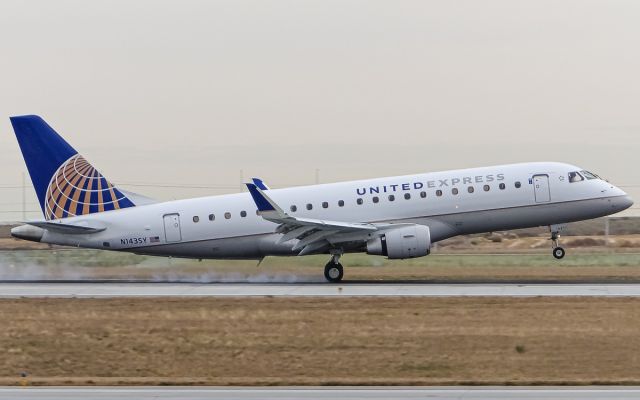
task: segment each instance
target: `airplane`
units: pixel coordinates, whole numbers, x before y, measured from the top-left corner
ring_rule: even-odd
[[[405,259],[429,255],[433,243],[459,235],[544,226],[549,227],[553,256],[558,259],[565,257],[565,250],[559,244],[559,234],[568,223],[614,214],[630,207],[634,203],[627,193],[595,174],[576,166],[557,162],[532,162],[277,189],[270,188],[259,178],[245,184],[249,192],[161,202],[120,189],[102,175],[39,116],[27,115],[10,118],[44,216],[42,220],[27,221],[10,231],[15,238],[58,245],[126,252],[145,255],[206,259],[262,259],[267,256],[300,256],[325,253],[330,258],[323,271],[327,282],[340,282],[345,274],[339,258],[345,253],[362,252],[394,259]]]

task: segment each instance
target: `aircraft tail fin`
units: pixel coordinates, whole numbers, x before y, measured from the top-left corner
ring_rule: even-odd
[[[46,220],[58,219],[136,206],[129,198],[108,181],[39,116],[32,115],[10,117],[10,119]]]

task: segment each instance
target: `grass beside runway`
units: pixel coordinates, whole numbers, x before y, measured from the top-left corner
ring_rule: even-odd
[[[486,253],[470,254],[462,250],[440,250],[429,256],[410,260],[387,260],[381,257],[358,254],[346,254],[341,261],[345,267],[345,280],[403,281],[414,280],[439,282],[472,281],[480,282],[493,281],[511,281],[632,282],[640,282],[640,252],[635,249],[580,248],[569,250],[564,260],[554,260],[546,249],[533,249],[527,253],[505,254]],[[323,267],[327,260],[327,255],[300,257],[268,257],[258,268],[257,261],[194,260],[139,256],[126,253],[109,252],[96,250],[58,249],[54,250],[24,250],[0,251],[0,280],[50,280],[112,279],[166,281],[228,282],[323,282]]]
[[[0,300],[0,350],[0,384],[19,384],[21,372],[27,371],[29,384],[106,384],[315,385],[356,385],[543,384],[640,384],[640,298],[250,298],[161,299],[38,299]]]

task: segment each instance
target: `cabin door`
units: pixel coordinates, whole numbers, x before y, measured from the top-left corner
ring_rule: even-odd
[[[550,195],[549,178],[547,174],[535,175],[533,177],[534,192],[535,194],[535,199],[537,203],[548,202],[550,201]]]
[[[165,234],[166,242],[177,242],[181,241],[181,234],[180,221],[179,214],[169,214],[164,216],[164,222]]]

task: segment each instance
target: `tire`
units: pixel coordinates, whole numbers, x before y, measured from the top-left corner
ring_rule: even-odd
[[[336,283],[341,281],[343,277],[344,273],[342,265],[338,263],[329,262],[329,263],[325,265],[324,274],[326,280],[331,283]]]
[[[562,259],[565,255],[565,250],[561,247],[557,247],[553,249],[553,256],[557,259]]]

